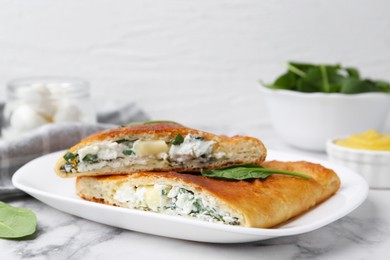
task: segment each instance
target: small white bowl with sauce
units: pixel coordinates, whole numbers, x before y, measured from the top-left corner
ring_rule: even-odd
[[[363,133],[352,135],[348,137],[342,137],[329,140],[326,145],[328,157],[330,161],[347,167],[357,172],[363,176],[369,184],[370,188],[385,189],[390,189],[390,135],[382,135],[372,129]]]

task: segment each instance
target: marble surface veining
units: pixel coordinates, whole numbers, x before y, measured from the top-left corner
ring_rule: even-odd
[[[367,200],[357,209],[345,217],[324,227],[308,233],[297,235],[241,244],[214,244],[186,241],[144,234],[112,227],[87,220],[64,213],[48,206],[31,197],[26,197],[5,201],[15,206],[31,208],[37,215],[38,221],[38,229],[35,235],[28,239],[20,241],[14,240],[0,240],[0,259],[118,259],[272,259],[390,259],[390,190],[370,190]],[[269,147],[281,150],[292,150],[276,138],[272,138],[273,134],[270,129],[264,129],[261,133],[265,133],[268,137],[265,141]],[[320,154],[313,154],[317,157],[325,157]]]
[[[139,233],[111,227],[75,217],[52,208],[32,198],[27,198],[10,202],[15,206],[21,206],[30,208],[36,212],[38,219],[38,230],[35,236],[29,240],[20,241],[8,240],[0,240],[0,259],[124,259],[128,257],[142,259],[151,259],[152,257],[160,259],[181,259],[185,257],[191,259],[199,258],[204,259],[334,259],[387,259],[390,255],[390,211],[387,204],[390,199],[390,191],[382,191],[372,190],[363,205],[347,216],[331,224],[317,230],[304,234],[249,243],[239,244],[212,244],[178,240]]]

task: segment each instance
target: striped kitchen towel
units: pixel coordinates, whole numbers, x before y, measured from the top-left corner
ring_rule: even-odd
[[[131,122],[144,121],[149,120],[148,116],[136,104],[132,103],[121,104],[115,103],[108,103],[99,106],[97,112],[98,124],[86,124],[74,122],[48,124],[34,130],[17,139],[11,140],[0,140],[0,200],[23,195],[24,193],[16,189],[11,182],[11,178],[15,171],[29,161],[45,154],[68,148],[79,142],[83,138],[94,132],[114,127],[123,124],[127,124]],[[0,103],[0,114],[2,114],[2,109],[5,107]]]

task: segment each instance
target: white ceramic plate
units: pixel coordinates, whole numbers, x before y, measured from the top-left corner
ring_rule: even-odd
[[[164,215],[156,213],[122,208],[95,203],[80,199],[75,192],[75,178],[63,179],[55,174],[53,169],[56,161],[64,152],[57,152],[43,156],[28,163],[15,173],[12,180],[14,185],[37,199],[53,207],[65,212],[87,219],[112,226],[145,233],[169,237],[203,242],[226,243],[235,243],[255,241],[284,236],[300,234],[320,228],[346,215],[359,206],[366,198],[368,194],[368,186],[364,179],[354,172],[344,167],[327,162],[301,156],[296,156],[269,150],[267,159],[277,159],[283,161],[305,160],[319,163],[336,171],[340,177],[342,185],[340,189],[333,197],[306,213],[284,224],[272,229],[248,228],[211,223],[188,218]]]

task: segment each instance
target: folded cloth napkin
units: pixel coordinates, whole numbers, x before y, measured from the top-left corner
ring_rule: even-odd
[[[24,193],[16,189],[11,182],[11,178],[15,171],[29,161],[45,154],[56,151],[69,148],[78,142],[83,138],[97,131],[114,127],[123,124],[127,124],[131,122],[144,121],[149,120],[148,116],[134,103],[120,104],[108,103],[98,108],[97,112],[98,124],[86,124],[75,122],[58,123],[45,125],[30,132],[14,140],[0,140],[0,200],[23,195]],[[0,102],[0,116],[4,107]]]

